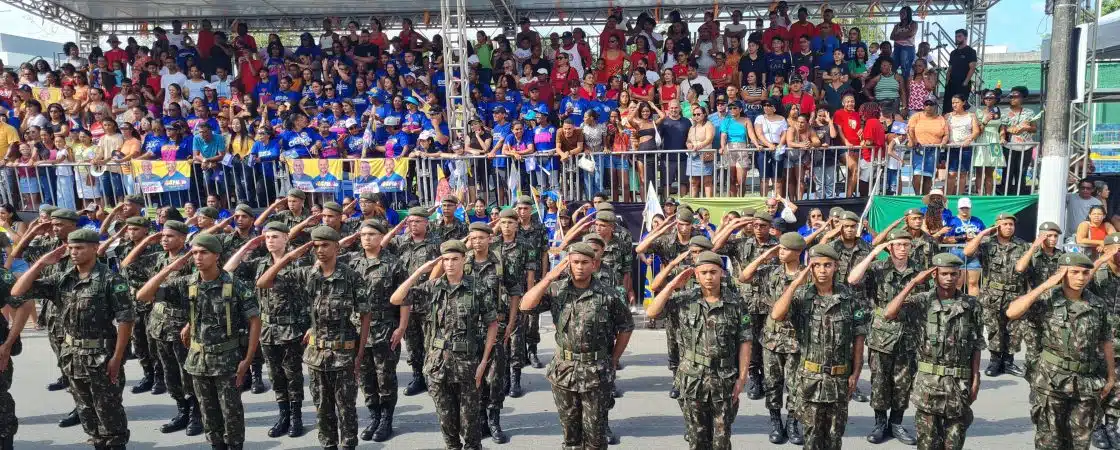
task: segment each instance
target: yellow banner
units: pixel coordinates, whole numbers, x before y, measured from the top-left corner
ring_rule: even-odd
[[[335,192],[340,188],[343,177],[343,160],[339,159],[292,159],[286,161],[293,187],[308,192]]]
[[[143,193],[157,193],[187,190],[190,186],[191,166],[190,161],[180,161],[170,162],[155,160],[131,160],[132,173],[138,174],[138,179]]]
[[[375,158],[373,159],[359,159],[350,164],[350,178],[353,182],[353,187],[355,194],[386,192],[405,192],[409,158]]]

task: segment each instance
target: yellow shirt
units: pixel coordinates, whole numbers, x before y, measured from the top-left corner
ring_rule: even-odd
[[[232,154],[238,157],[243,158],[247,157],[250,154],[254,141],[253,139],[247,137],[243,139],[239,139],[229,138],[228,141],[230,146],[230,150]]]
[[[12,144],[20,142],[20,136],[18,130],[14,127],[6,123],[0,123],[0,148],[5,154]]]

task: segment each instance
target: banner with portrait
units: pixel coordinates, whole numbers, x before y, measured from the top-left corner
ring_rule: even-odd
[[[192,167],[190,161],[133,160],[131,164],[133,173],[138,174],[137,178],[143,193],[159,193],[188,190],[190,186],[191,173]]]
[[[291,180],[292,187],[308,192],[335,192],[340,188],[343,177],[343,160],[337,159],[291,159],[286,161]]]
[[[406,177],[408,172],[409,158],[375,158],[354,160],[350,166],[350,178],[353,183],[355,194],[372,193],[404,192],[406,188]]]
[[[53,103],[61,103],[62,97],[61,88],[50,87],[48,88],[34,87],[32,91],[33,98],[39,101],[43,107],[44,114],[46,111],[46,107]]]

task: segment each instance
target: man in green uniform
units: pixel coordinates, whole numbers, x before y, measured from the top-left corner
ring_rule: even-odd
[[[189,301],[187,297],[178,295],[174,292],[161,292],[154,297],[148,325],[149,338],[155,341],[160,360],[164,370],[164,378],[169,394],[178,404],[178,414],[160,428],[162,433],[171,433],[185,429],[189,437],[201,434],[203,430],[201,415],[189,373],[184,370],[187,348],[182,342],[179,334],[188,321]],[[143,285],[159,271],[187,253],[185,245],[188,228],[183,222],[171,220],[166,222],[160,233],[148,237],[131,252],[121,264],[122,272],[134,285]],[[164,250],[153,261],[143,258],[146,247],[158,241]],[[189,268],[183,268],[177,275],[189,274]]]
[[[14,275],[5,268],[0,268],[0,304],[10,307],[13,321],[9,324],[6,317],[0,314],[0,450],[14,450],[14,437],[18,429],[18,420],[15,413],[15,402],[9,391],[13,382],[14,368],[11,357],[22,353],[22,344],[20,340],[20,335],[28,318],[35,313],[34,302],[22,299],[8,295],[11,287],[16,280]]]
[[[660,258],[662,264],[666,265],[682,254],[688,252],[690,240],[694,236],[702,235],[699,230],[693,227],[693,214],[687,211],[680,211],[674,221],[667,221],[659,228],[651,233],[637,245],[635,251],[644,257],[648,253]],[[670,372],[675,374],[679,365],[678,322],[679,315],[671,312],[667,315],[665,324],[668,353],[668,364]],[[674,383],[669,395],[676,400],[680,394],[679,387]],[[666,234],[670,229],[675,230],[674,234]]]
[[[553,392],[563,434],[563,446],[567,448],[606,449],[605,424],[607,402],[618,362],[628,343],[634,327],[633,319],[620,290],[613,286],[606,286],[594,274],[597,266],[595,249],[583,242],[572,245],[566,258],[548,273],[523,297],[520,308],[525,312],[547,308],[556,322],[556,355],[549,364],[547,376],[553,387]],[[613,212],[598,212],[605,218],[613,219]]]
[[[125,379],[122,366],[129,342],[136,312],[126,281],[97,260],[97,249],[100,237],[96,231],[83,229],[69,232],[66,247],[60,247],[40,257],[12,286],[11,295],[46,299],[58,309],[64,339],[60,355],[60,364],[70,383],[70,390],[76,404],[83,428],[95,448],[124,449],[129,440],[129,431],[122,396]],[[57,267],[49,273],[44,273],[44,269],[59,262],[65,254],[69,254],[69,265]],[[8,354],[1,354],[0,360],[7,360]]]
[[[875,309],[867,344],[871,351],[869,357],[871,372],[871,393],[870,402],[875,414],[875,426],[866,439],[873,444],[883,443],[891,436],[908,445],[914,445],[917,441],[901,424],[907,408],[916,368],[914,350],[921,338],[915,334],[920,325],[914,322],[916,316],[904,314],[902,320],[886,320],[883,314],[884,308],[896,295],[903,286],[920,273],[919,269],[910,264],[911,236],[903,230],[891,230],[887,242],[878,245],[855,266],[845,281],[859,291],[871,293],[870,301],[866,303]],[[879,260],[878,256],[884,251],[888,251],[888,259]],[[928,284],[917,287],[918,292],[925,291]]]
[[[800,347],[797,332],[791,323],[767,318],[763,333],[763,343],[764,379],[766,406],[769,411],[772,430],[769,436],[771,444],[781,444],[787,440],[796,445],[804,443],[798,418],[799,398],[797,371],[800,360]],[[782,234],[779,240],[779,246],[771,247],[760,254],[743,269],[739,277],[741,283],[750,283],[757,279],[760,287],[758,293],[760,310],[769,311],[785,289],[801,270],[801,254],[805,247],[805,239],[795,232]],[[785,395],[788,395],[786,424],[782,426],[781,409]]]
[[[681,404],[683,408],[687,431],[686,439],[692,449],[730,449],[731,426],[738,411],[738,399],[746,381],[751,348],[751,316],[741,298],[735,290],[723,284],[723,262],[719,255],[705,250],[697,256],[695,268],[687,268],[675,277],[667,289],[661,290],[647,310],[648,316],[657,317],[671,304],[679,319],[683,362],[675,373],[678,386],[683,387]],[[697,281],[690,287],[685,288],[693,278]]]
[[[1006,372],[1016,376],[1022,376],[1026,373],[1014,363],[1014,353],[1018,350],[1020,337],[1018,330],[1023,324],[1016,324],[1014,332],[1007,319],[1006,311],[1010,303],[1025,292],[1025,276],[1015,271],[1016,263],[1028,249],[1026,242],[1015,236],[1016,219],[1014,215],[1007,213],[1001,213],[997,216],[996,225],[979,233],[967,243],[963,250],[966,257],[971,258],[979,253],[986,283],[981,292],[979,300],[984,312],[984,319],[987,332],[988,349],[991,353],[991,360],[985,371],[985,375],[994,377]]]
[[[518,225],[518,238],[524,242],[527,248],[526,252],[525,269],[530,272],[526,273],[526,286],[531,286],[535,284],[539,275],[547,268],[549,242],[547,230],[541,222],[533,217],[535,205],[532,197],[526,195],[518,196],[515,209],[517,213]],[[519,353],[510,357],[513,361],[512,366],[519,369],[527,364],[535,368],[543,368],[537,353],[537,347],[540,341],[539,324],[539,316],[531,313],[522,315],[519,319],[521,330],[514,337],[523,341],[514,343],[515,351]],[[626,241],[628,250],[631,241]]]
[[[408,216],[389,232],[382,241],[384,249],[398,257],[405,273],[410,274],[415,272],[426,262],[439,257],[439,238],[428,230],[429,220],[429,211],[421,206],[408,209]],[[416,395],[428,389],[423,373],[424,356],[425,348],[422,328],[425,322],[421,313],[413,311],[410,320],[411,325],[406,331],[404,339],[409,351],[407,360],[412,370],[412,379],[403,393],[407,396]],[[405,225],[408,229],[407,234],[397,235]]]
[[[468,244],[473,251],[473,257],[468,258],[468,273],[480,279],[493,279],[498,293],[494,298],[498,324],[498,340],[491,357],[491,365],[485,380],[486,388],[481,392],[487,426],[483,428],[483,434],[489,434],[496,443],[503,443],[507,440],[500,423],[500,413],[507,395],[518,399],[522,394],[520,383],[521,367],[514,368],[510,359],[512,340],[518,324],[520,313],[518,306],[525,291],[527,253],[517,238],[518,219],[507,214],[499,220],[499,236],[492,238],[489,226],[483,223],[471,223]]]
[[[929,233],[925,232],[922,228],[925,213],[919,208],[912,208],[907,210],[903,216],[892,223],[873,239],[872,245],[876,246],[888,239],[890,232],[900,225],[912,237],[911,256],[914,263],[923,270],[931,266],[933,256],[939,252],[937,243]]]
[[[216,236],[222,244],[222,251],[219,261],[229,261],[232,255],[257,235],[254,229],[253,224],[255,217],[247,204],[241,203],[236,206],[230,218],[218,223],[219,227],[212,227],[208,231]],[[246,390],[245,384],[251,384],[247,387],[255,394],[265,393],[269,388],[263,380],[264,351],[255,354],[251,367],[251,376],[246,378],[246,382],[241,386],[241,390]],[[258,246],[256,251],[250,257],[263,257],[266,252]],[[224,225],[227,221],[233,223],[232,231],[224,233]],[[241,277],[242,281],[251,284],[256,278],[249,279]],[[231,269],[229,272],[234,273]]]
[[[459,204],[458,199],[453,195],[448,195],[441,201],[441,213],[439,219],[431,221],[430,228],[430,232],[439,238],[441,242],[454,239],[464,239],[469,232],[467,223],[455,217],[455,212]]]
[[[283,223],[291,229],[306,219],[307,215],[304,209],[306,194],[303,190],[293,188],[288,191],[285,198],[276,200],[257,217],[254,223],[255,227],[262,227],[268,222],[275,221]],[[308,241],[306,237],[300,235],[299,239],[292,240],[293,245],[302,245]],[[277,213],[276,210],[283,204],[287,205],[287,209]]]
[[[446,449],[481,449],[481,438],[477,415],[479,411],[479,390],[489,363],[498,329],[497,312],[487,297],[495,292],[485,282],[463,272],[468,248],[460,241],[452,240],[441,244],[441,257],[425,263],[396,289],[390,300],[393,305],[405,305],[406,301],[413,300],[412,309],[423,313],[427,323],[425,327],[425,342],[428,346],[424,368],[425,374],[430,381],[429,392],[435,404]],[[442,266],[443,274],[437,278],[426,277],[438,263]],[[481,337],[481,325],[486,327],[485,338]],[[477,348],[480,342],[485,344],[480,355]]]
[[[311,231],[311,241],[286,254],[259,277],[256,283],[259,289],[269,289],[279,284],[302,288],[304,296],[310,298],[311,326],[303,337],[306,348],[303,358],[310,375],[310,388],[318,415],[318,440],[323,448],[333,448],[341,444],[343,448],[354,449],[359,441],[356,408],[357,388],[356,376],[359,372],[368,335],[370,318],[370,303],[359,294],[369,291],[365,280],[356,272],[345,264],[338,264],[339,243],[341,237],[336,230],[320,225]],[[309,267],[301,267],[285,272],[285,268],[313,248],[316,264]],[[351,316],[356,313],[362,318],[357,328],[351,323]]]
[[[144,373],[143,378],[130,391],[135,394],[152,391],[155,396],[166,392],[162,373],[163,369],[159,361],[155,342],[149,339],[147,331],[148,315],[151,309],[151,303],[136,302],[137,313],[132,336],[134,352]],[[120,264],[126,256],[150,235],[150,223],[148,219],[140,216],[131,216],[124,220],[125,226],[121,227],[107,240],[101,243],[98,251],[105,256],[109,266],[119,271]],[[141,258],[152,264],[161,249],[157,244],[153,243],[146,246]],[[129,280],[130,286],[130,295],[135,299],[135,293],[143,284]],[[114,247],[110,247],[114,242],[118,244]]]
[[[825,242],[834,248],[841,257],[837,262],[837,272],[835,276],[837,280],[847,280],[852,268],[866,257],[871,252],[872,248],[870,244],[859,237],[858,230],[860,219],[856,213],[849,211],[844,211],[839,215],[838,239]]]
[[[940,449],[959,450],[963,448],[967,430],[973,421],[971,405],[975,400],[980,386],[980,359],[984,343],[980,308],[975,298],[958,289],[961,278],[961,266],[965,263],[958,257],[948,253],[942,253],[934,256],[933,267],[914,276],[883,310],[882,317],[889,321],[911,321],[917,325],[917,372],[913,387],[917,444],[920,449]],[[935,289],[914,293],[929,284],[932,277]]]
[[[199,401],[205,433],[213,448],[236,450],[242,449],[245,438],[244,411],[241,399],[240,385],[250,368],[259,341],[260,327],[258,303],[250,288],[218,265],[218,260],[223,248],[219,238],[208,233],[199,233],[193,239],[190,253],[180,257],[154,275],[137,293],[138,300],[150,303],[161,290],[166,294],[188,297],[190,320],[180,333],[183,342],[189,349],[184,369],[192,375],[194,391]],[[196,271],[188,275],[171,276],[187,268],[193,260]]]
[[[1060,257],[1060,269],[1042,284],[1012,301],[1006,310],[1006,317],[1013,321],[1026,317],[1040,324],[1042,350],[1039,362],[1032,371],[1031,388],[1037,398],[1030,412],[1035,428],[1035,449],[1088,449],[1091,433],[1102,413],[1101,401],[1115,385],[1116,371],[1114,347],[1103,300],[1085,289],[1092,280],[1093,262],[1083,253],[1068,253]],[[1111,260],[1113,251],[1101,256],[1103,261]],[[1106,367],[1102,370],[1100,359],[1102,355]]]
[[[1061,230],[1055,222],[1044,222],[1039,227],[1038,235],[1033,243],[1015,264],[1015,271],[1026,277],[1029,288],[1037,287],[1041,284],[1058,270],[1060,257],[1066,252],[1058,246]],[[1039,341],[1039,324],[1027,320],[1020,323],[1019,329],[1025,342],[1026,352],[1024,363],[1025,379],[1030,380],[1031,371],[1037,362],[1041,349]]]
[[[107,218],[103,220],[100,229],[100,237],[106,237],[111,236],[117,233],[126,226],[127,219],[134,217],[141,217],[141,211],[145,204],[143,195],[133,194],[125,197],[124,201],[120,202],[109,214]]]
[[[809,250],[809,263],[788,286],[773,307],[770,318],[776,321],[788,321],[793,324],[800,342],[801,361],[797,376],[799,399],[802,406],[799,417],[805,426],[805,450],[840,449],[848,416],[848,403],[862,369],[863,350],[870,314],[845,284],[834,279],[839,254],[829,245],[817,245]]]
[[[499,235],[489,238],[488,247],[497,256],[503,272],[499,278],[503,292],[507,297],[498,302],[497,309],[501,315],[519,302],[526,289],[526,281],[531,278],[536,279],[536,269],[528,269],[532,252],[519,231],[519,224],[516,209],[506,209],[499,213],[498,229]],[[509,366],[500,386],[508,386],[507,393],[509,397],[520,398],[523,394],[521,383],[522,370],[525,364],[524,352],[518,352],[518,345],[524,346],[527,327],[520,320],[528,318],[529,314],[521,314],[519,310],[513,310],[518,317],[512,320],[507,318],[500,320],[501,349],[494,354],[494,365],[505,364]],[[508,341],[504,338],[507,334],[511,336]],[[481,231],[475,230],[473,234]]]
[[[305,349],[304,336],[310,326],[309,315],[309,300],[303,286],[286,284],[292,278],[279,276],[271,289],[256,288],[256,293],[259,305],[261,324],[260,340],[262,352],[268,361],[268,366],[279,413],[278,421],[268,430],[268,436],[274,438],[284,435],[295,438],[303,435],[302,415],[301,411],[304,397],[303,354]],[[263,227],[263,234],[255,237],[244,244],[225,263],[224,270],[233,274],[243,282],[253,283],[286,254],[290,229],[282,222],[270,222]],[[280,271],[282,276],[304,263],[306,258],[295,261]]]
[[[1120,260],[1113,254],[1111,257],[1098,259],[1096,266],[1100,267],[1095,271],[1093,279],[1088,288],[1090,292],[1103,299],[1114,348],[1114,354],[1120,354],[1116,346],[1120,341],[1120,301],[1116,301],[1120,296]],[[1104,419],[1092,434],[1093,445],[1099,449],[1108,446],[1112,448],[1120,448],[1120,432],[1117,428],[1120,416],[1120,389],[1114,389],[1103,399]],[[1103,241],[1106,255],[1115,253],[1116,249],[1120,249],[1120,233],[1115,232],[1107,235]],[[1042,279],[1037,285],[1046,280]],[[1116,364],[1119,371],[1120,364]]]

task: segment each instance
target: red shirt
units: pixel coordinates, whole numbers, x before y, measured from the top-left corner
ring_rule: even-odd
[[[599,38],[600,40],[599,47],[601,52],[603,52],[609,48],[609,40],[612,36],[618,39],[620,48],[625,43],[626,39],[625,33],[616,27],[615,29],[602,31]]]
[[[816,26],[810,22],[805,22],[803,25],[795,22],[790,26],[789,33],[790,38],[795,40],[799,39],[801,35],[807,35],[811,41],[813,37],[817,36],[818,32]]]
[[[244,35],[240,35],[235,38],[235,44],[239,44],[244,47],[250,51],[255,52],[258,50],[257,44],[254,37],[248,33]]]
[[[729,77],[726,81],[716,81],[722,79],[722,77],[732,75],[735,69],[731,65],[725,64],[721,66],[717,65],[710,68],[708,76],[714,87],[720,88],[723,87],[727,87],[731,81]]]
[[[678,79],[682,77],[686,77],[688,73],[688,66],[685,64],[677,64],[672,67],[673,75],[678,78]]]
[[[259,81],[257,75],[263,64],[261,60],[249,58],[246,62],[242,62],[239,66],[239,71],[240,77],[243,87],[243,92],[248,93],[252,93],[254,90],[256,85]]]
[[[590,101],[595,99],[595,91],[594,87],[589,90],[586,86],[581,86],[578,91],[580,98]]]
[[[678,86],[674,85],[664,85],[659,88],[660,102],[664,110],[671,101],[679,98],[679,91]]]
[[[886,141],[886,136],[885,129],[880,121],[876,118],[872,118],[867,120],[863,130],[863,136],[864,140],[869,141],[871,146],[862,148],[860,154],[862,160],[870,162],[872,158],[872,152],[882,156]]]
[[[763,41],[762,43],[764,48],[767,52],[771,52],[773,48],[771,48],[774,37],[780,37],[788,44],[784,47],[788,50],[790,46],[789,43],[789,30],[779,26],[776,28],[767,28],[763,33]]]
[[[859,145],[860,140],[859,136],[859,132],[862,128],[861,120],[857,111],[849,111],[842,109],[834,113],[834,122],[837,126],[839,130],[846,140],[853,145]]]
[[[146,83],[149,87],[151,87],[154,92],[158,93],[161,88],[161,78],[158,74],[154,75],[149,74]]]
[[[840,25],[836,23],[831,23],[832,32],[834,37],[843,41],[841,33],[843,32]],[[819,30],[824,27],[828,26],[823,22],[817,25],[817,34],[819,37]]]
[[[647,69],[652,70],[657,70],[656,59],[655,53],[651,51],[644,54],[636,51],[629,55],[630,69],[632,71],[636,69],[639,61],[645,59],[647,63]]]
[[[198,34],[196,45],[197,50],[202,58],[209,58],[211,49],[214,45],[215,41],[215,35],[213,31],[201,30]]]
[[[563,72],[556,68],[551,72],[550,79],[551,90],[555,93],[566,93],[570,92],[569,87],[572,82],[579,82],[578,74],[573,67],[569,66],[567,71]]]
[[[127,67],[128,63],[128,55],[126,51],[122,49],[118,48],[116,49],[112,49],[105,53],[105,56],[109,67],[112,68],[114,61],[120,61],[123,67]]]
[[[812,95],[802,91],[799,98],[791,93],[785,95],[782,100],[782,105],[788,105],[797,104],[800,108],[801,113],[811,115],[815,110],[816,105]]]
[[[649,84],[645,84],[641,86],[631,85],[629,89],[631,96],[640,96],[644,97],[650,95],[652,90],[653,86]]]

